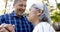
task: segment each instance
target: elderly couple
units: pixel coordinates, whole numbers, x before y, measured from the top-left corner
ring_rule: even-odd
[[[0,32],[55,32],[55,31],[51,25],[46,21],[48,21],[48,17],[45,15],[48,15],[43,13],[45,12],[46,14],[47,12],[46,13],[45,10],[47,11],[46,8],[47,10],[47,6],[46,5],[42,3],[38,3],[34,4],[30,7],[29,11],[28,20],[24,14],[26,7],[26,1],[28,0],[15,0],[13,5],[14,9],[14,11],[12,13],[8,14],[7,14],[0,16]]]

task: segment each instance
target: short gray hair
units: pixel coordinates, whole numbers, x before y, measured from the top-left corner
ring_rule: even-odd
[[[14,0],[14,4],[16,4],[18,1],[19,0]]]
[[[18,1],[19,0],[14,0],[14,4],[16,4]],[[28,1],[26,0],[25,0],[23,1]]]

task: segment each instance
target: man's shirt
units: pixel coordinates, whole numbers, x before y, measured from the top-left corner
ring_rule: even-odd
[[[33,27],[32,23],[29,22],[25,16],[20,17],[22,18],[17,17],[15,13],[13,11],[11,14],[7,14],[0,16],[0,25],[4,23],[9,24],[14,24],[16,28],[15,27],[15,32],[32,32],[33,28]]]
[[[36,26],[33,31],[34,32],[55,32],[55,31],[51,25],[48,23],[46,22],[42,22],[37,25]]]

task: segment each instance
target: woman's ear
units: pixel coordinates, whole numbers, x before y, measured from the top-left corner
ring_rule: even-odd
[[[39,16],[42,14],[40,13],[36,14]]]
[[[42,13],[42,10],[39,10],[37,14],[39,17]]]

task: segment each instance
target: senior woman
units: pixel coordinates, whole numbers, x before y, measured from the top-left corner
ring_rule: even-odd
[[[44,11],[48,8],[45,7],[45,4],[41,3],[35,3],[37,4],[33,4],[30,8],[28,17],[29,21],[30,21],[34,24],[35,28],[34,28],[33,32],[55,32],[55,31],[51,25],[47,22],[48,20],[47,14],[45,13],[48,13]]]

